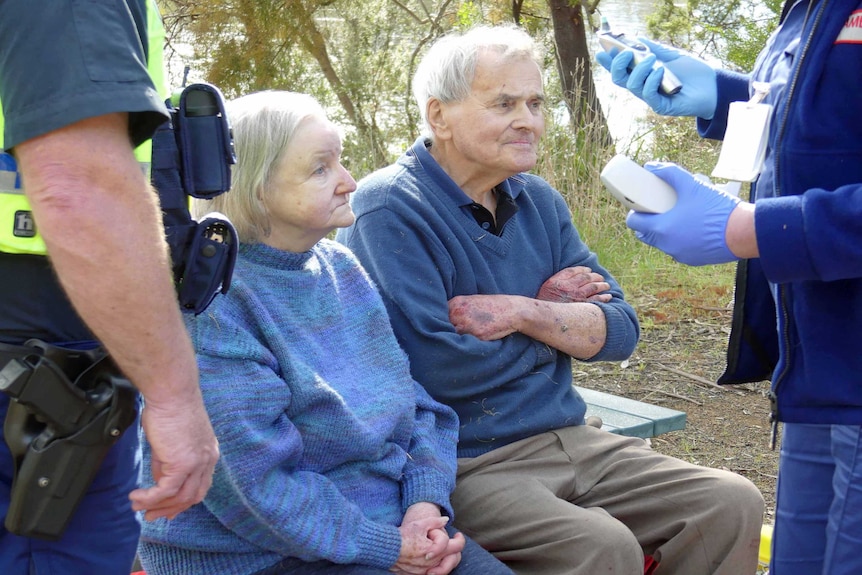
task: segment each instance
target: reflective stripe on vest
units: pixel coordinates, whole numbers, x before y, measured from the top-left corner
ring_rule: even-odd
[[[0,221],[2,225],[0,232],[0,251],[10,253],[45,254],[45,243],[37,233],[28,201],[20,187],[20,178],[15,168],[15,160],[8,154],[0,152]]]
[[[15,165],[11,157],[6,154],[6,158],[0,157],[0,252],[23,254],[46,255],[46,248],[43,240],[37,231],[29,204],[20,186],[20,178],[16,172],[4,170],[4,166]],[[156,88],[164,99],[168,96],[164,79],[163,50],[165,31],[155,0],[147,0],[148,66],[149,74]],[[152,150],[151,140],[147,140],[135,149],[135,155],[148,179]],[[2,150],[3,124],[2,107],[0,107],[0,150]]]

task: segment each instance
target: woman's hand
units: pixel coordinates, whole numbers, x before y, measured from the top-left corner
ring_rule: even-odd
[[[401,575],[447,575],[458,565],[466,541],[463,535],[459,533],[451,539],[445,529],[449,517],[440,516],[440,510],[436,505],[424,502],[415,504],[408,509],[399,528],[402,538],[401,552],[397,561],[390,570],[394,573]]]

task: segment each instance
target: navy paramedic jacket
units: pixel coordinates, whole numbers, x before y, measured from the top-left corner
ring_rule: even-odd
[[[698,120],[698,130],[703,137],[722,138],[726,125],[726,108],[731,101],[749,99],[749,80],[769,81],[772,86],[767,100],[774,108],[767,159],[753,192],[757,206],[755,222],[760,258],[740,262],[727,370],[718,383],[738,383],[772,379],[773,417],[779,421],[807,423],[862,424],[862,2],[858,0],[821,0],[797,3],[759,58],[753,77],[723,72],[718,73],[718,107],[713,121]]]

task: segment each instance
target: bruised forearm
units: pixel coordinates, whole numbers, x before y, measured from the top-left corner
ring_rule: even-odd
[[[605,315],[597,305],[584,302],[559,303],[512,295],[476,295],[472,296],[459,296],[450,300],[450,318],[458,333],[469,334],[486,341],[496,340],[515,332],[520,332],[577,359],[590,359],[604,347],[607,331]]]
[[[607,329],[604,313],[599,307],[591,303],[558,303],[524,298],[519,314],[518,331],[577,359],[589,359],[598,353],[605,344]]]

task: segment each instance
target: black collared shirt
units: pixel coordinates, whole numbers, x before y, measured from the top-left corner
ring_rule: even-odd
[[[509,219],[511,219],[518,210],[517,206],[513,199],[509,194],[497,187],[493,190],[497,198],[497,203],[496,214],[492,215],[490,211],[481,204],[474,202],[467,206],[479,225],[485,230],[498,236],[502,233],[504,226]]]

